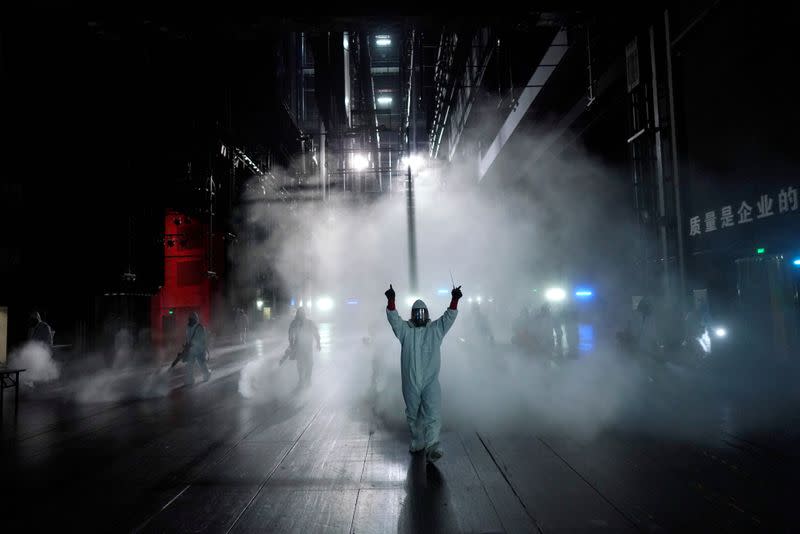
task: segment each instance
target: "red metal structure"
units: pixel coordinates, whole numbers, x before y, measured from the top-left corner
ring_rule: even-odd
[[[152,299],[151,322],[154,343],[158,346],[180,343],[189,314],[197,310],[203,323],[207,324],[211,322],[212,299],[216,284],[209,275],[210,253],[210,243],[208,225],[195,218],[177,211],[169,210],[165,214],[164,237],[164,284]]]

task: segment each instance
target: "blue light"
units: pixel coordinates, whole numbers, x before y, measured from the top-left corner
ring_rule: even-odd
[[[356,305],[360,302],[356,299],[352,298],[350,299],[349,299],[345,302],[349,305]]]
[[[290,306],[294,306],[296,305],[296,301],[295,298],[291,298],[290,302]]]
[[[446,295],[450,294],[450,290],[446,289],[438,289],[437,292],[440,295]]]
[[[580,352],[592,352],[594,348],[594,335],[593,326],[590,324],[579,324],[578,327],[579,338],[578,343],[578,348]]]
[[[798,259],[793,260],[793,265],[796,266],[800,266],[800,258],[796,258]]]
[[[585,298],[583,299],[591,298],[593,295],[593,291],[592,291],[588,289],[577,289],[575,292],[575,296],[579,298]]]

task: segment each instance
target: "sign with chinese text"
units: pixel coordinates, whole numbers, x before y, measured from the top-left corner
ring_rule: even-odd
[[[776,195],[762,194],[758,200],[751,205],[746,200],[737,205],[726,205],[717,210],[708,211],[703,214],[690,217],[689,222],[689,236],[693,237],[745,224],[779,215],[797,213],[800,208],[800,203],[798,199],[798,189],[792,186],[783,189]]]

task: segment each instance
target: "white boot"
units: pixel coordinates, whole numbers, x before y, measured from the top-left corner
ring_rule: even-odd
[[[439,442],[435,442],[435,443],[426,448],[426,461],[429,463],[434,463],[440,459],[443,455],[443,451]]]

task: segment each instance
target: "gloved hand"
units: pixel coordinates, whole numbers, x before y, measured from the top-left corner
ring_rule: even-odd
[[[394,300],[395,298],[395,292],[391,284],[390,283],[390,288],[385,292],[385,296],[386,296],[388,300]]]
[[[459,287],[453,289],[451,293],[452,299],[457,300],[459,300],[463,295],[461,291],[461,286],[457,286]]]

